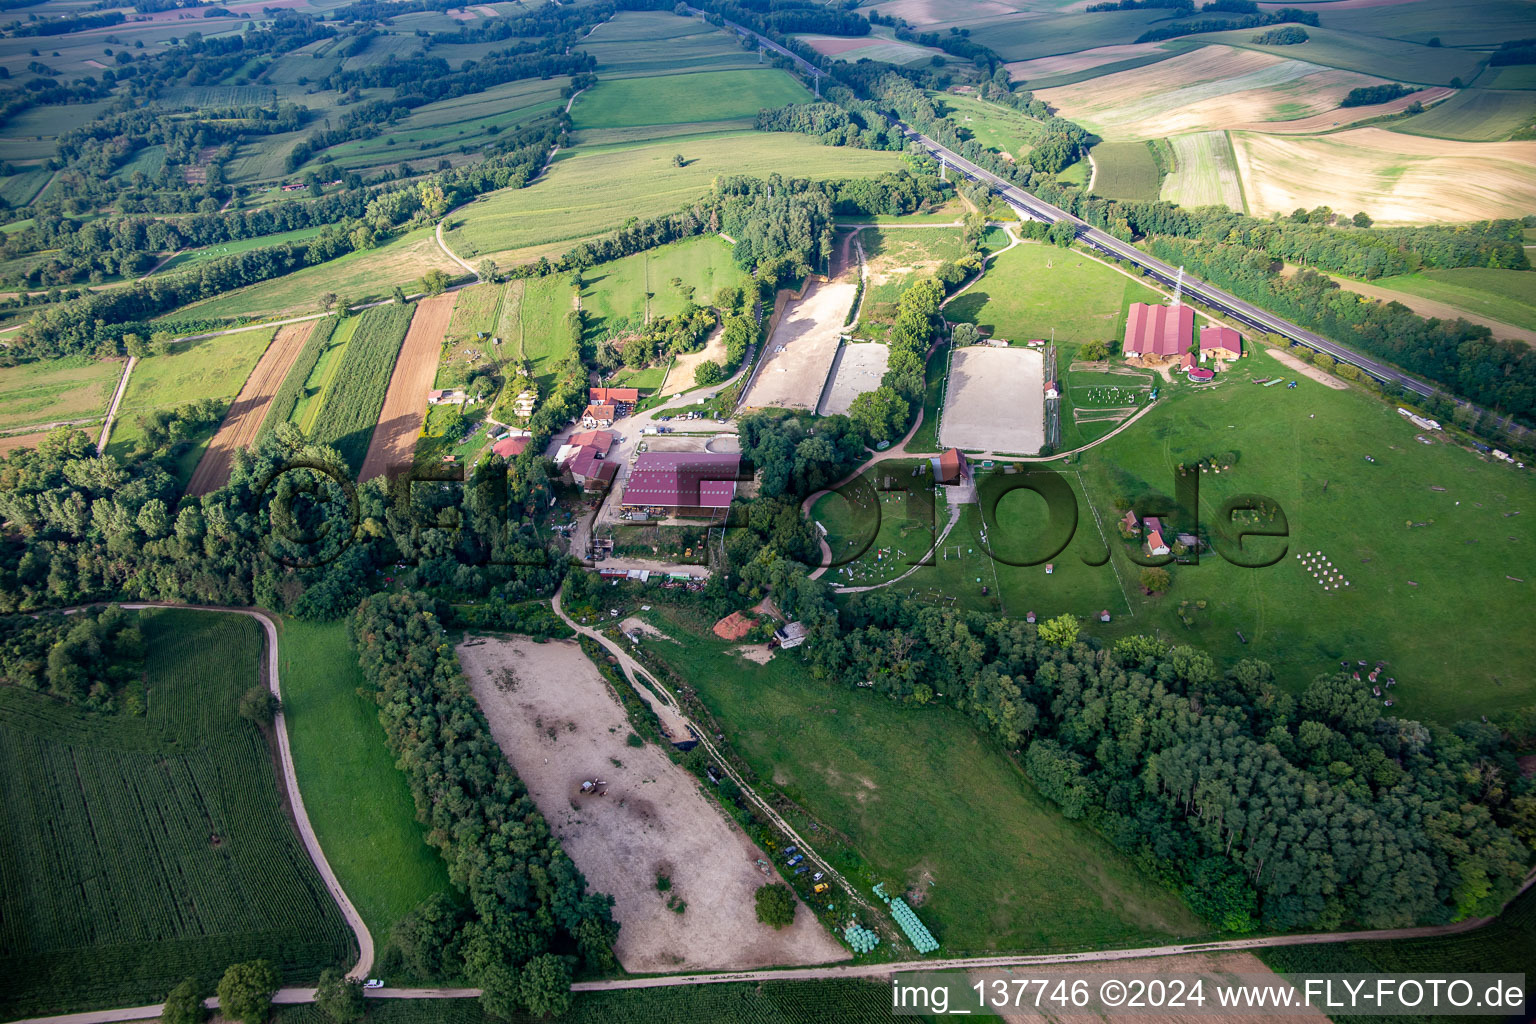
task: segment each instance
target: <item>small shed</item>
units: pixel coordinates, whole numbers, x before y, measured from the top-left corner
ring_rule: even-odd
[[[1099,612],[1099,621],[1102,623],[1109,623],[1111,620],[1111,613],[1106,609]]]
[[[797,621],[786,624],[775,631],[774,639],[780,648],[789,649],[801,645],[808,635],[808,631],[802,622]]]

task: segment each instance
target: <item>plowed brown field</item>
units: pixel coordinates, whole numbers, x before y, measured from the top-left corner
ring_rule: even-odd
[[[234,454],[254,441],[275,392],[282,383],[313,330],[315,320],[280,327],[247,379],[196,467],[187,488],[188,495],[200,496],[218,489],[228,482],[232,469]]]
[[[409,467],[413,462],[415,442],[424,426],[427,394],[433,385],[444,337],[452,314],[457,292],[419,301],[392,374],[378,424],[374,430],[359,478],[359,482]]]

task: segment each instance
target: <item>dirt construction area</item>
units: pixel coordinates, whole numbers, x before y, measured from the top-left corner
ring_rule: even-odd
[[[964,450],[1013,454],[1034,454],[1044,445],[1043,354],[1032,348],[969,346],[953,351],[939,430],[940,444]]]
[[[248,377],[198,463],[188,484],[187,495],[200,496],[218,489],[229,481],[235,452],[253,444],[272,398],[305,345],[314,327],[315,320],[280,327]]]
[[[372,437],[359,477],[360,482],[410,467],[414,460],[414,448],[425,421],[428,391],[432,388],[446,331],[450,321],[457,292],[419,301],[392,374],[378,423]]]
[[[592,888],[615,896],[613,915],[621,927],[614,951],[625,970],[638,973],[816,964],[845,959],[848,955],[802,904],[791,926],[778,932],[756,921],[753,893],[768,880],[757,860],[766,858],[700,789],[697,780],[650,743],[636,749],[625,742],[632,731],[625,713],[599,672],[573,640],[538,643],[522,638],[470,638],[457,649],[474,693],[498,743]],[[602,782],[595,795],[581,792],[584,781]],[[664,892],[657,885],[662,875],[671,882]]]
[[[878,343],[862,343],[842,346],[837,355],[832,372],[833,380],[818,408],[818,415],[847,414],[854,400],[858,395],[878,388],[889,363],[889,346]]]
[[[744,407],[815,410],[837,352],[844,322],[858,291],[853,280],[836,279],[811,283],[804,297],[789,306],[769,339],[754,380],[743,400]]]

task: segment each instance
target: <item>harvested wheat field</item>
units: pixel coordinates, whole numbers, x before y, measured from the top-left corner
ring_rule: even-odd
[[[377,426],[372,435],[359,477],[359,482],[410,467],[414,460],[414,447],[424,425],[428,391],[432,388],[444,339],[458,293],[448,294],[421,300],[418,304],[392,373]]]
[[[753,893],[769,879],[757,862],[768,858],[700,790],[698,781],[651,743],[634,748],[627,741],[632,731],[626,713],[597,669],[574,641],[535,642],[522,637],[473,638],[457,647],[461,663],[494,736],[570,856],[593,889],[614,895],[613,916],[621,925],[614,951],[625,970],[636,973],[753,968],[824,963],[846,958],[846,953],[802,904],[792,925],[778,932],[756,921]],[[601,781],[600,795],[582,793],[583,781]]]
[[[186,493],[195,497],[210,493],[224,486],[229,480],[236,452],[253,444],[271,401],[308,339],[317,321],[308,321],[280,328],[259,359],[209,443],[191,477]]]
[[[1327,114],[1354,87],[1384,84],[1383,79],[1258,52],[1223,46],[1209,46],[1156,63],[1069,86],[1039,91],[1038,96],[1068,118],[1112,139],[1142,139],[1261,123],[1267,131],[1286,131],[1286,122]],[[1347,120],[1367,115],[1350,110]]]
[[[1367,127],[1315,138],[1294,138],[1242,132],[1232,134],[1250,213],[1257,217],[1324,205],[1340,211],[1364,211],[1380,224],[1470,221],[1477,219],[1522,216],[1536,208],[1536,142],[1471,143],[1405,135]]]

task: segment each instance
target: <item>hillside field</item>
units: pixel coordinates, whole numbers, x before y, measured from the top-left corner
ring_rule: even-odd
[[[0,429],[7,430],[25,426],[100,416],[104,414],[122,370],[123,362],[116,360],[93,360],[81,357],[41,361],[0,368]]]
[[[1191,208],[1213,205],[1220,205],[1239,212],[1246,212],[1239,171],[1228,132],[1213,131],[1176,136],[1168,140],[1175,164],[1162,184],[1160,198]]]
[[[1496,142],[1508,140],[1516,130],[1536,120],[1536,95],[1529,91],[1503,90],[1477,88],[1463,90],[1429,110],[1392,125],[1392,129],[1398,132],[1475,142]]]
[[[583,148],[560,155],[540,180],[527,188],[495,191],[459,210],[445,227],[444,238],[451,249],[469,261],[491,255],[506,266],[534,258],[516,251],[563,242],[552,251],[561,251],[577,241],[607,233],[631,217],[648,218],[670,212],[707,193],[716,175],[741,174],[763,177],[775,172],[820,180],[866,176],[901,167],[901,154],[829,147],[800,134],[744,132],[717,138],[606,149]],[[680,153],[686,161],[685,167],[674,167],[673,158]]]
[[[259,681],[263,642],[260,627],[248,617],[186,610],[156,610],[139,616],[148,656],[144,671],[148,714],[92,712],[14,687],[0,688],[0,765],[7,783],[0,791],[7,826],[0,840],[0,965],[8,974],[0,993],[0,1015],[15,1016],[157,1002],[186,975],[213,983],[229,963],[265,956],[294,984],[313,980],[321,968],[347,961],[353,940],[285,815],[270,750],[260,729],[235,714],[239,695]]]
[[[1415,274],[1384,278],[1374,283],[1381,287],[1420,296],[1450,305],[1478,315],[1531,330],[1536,330],[1536,272],[1481,268],[1456,268],[1443,270],[1430,270]]]
[[[870,868],[854,876],[865,890],[880,878],[920,895],[915,909],[950,956],[998,950],[1056,950],[1138,944],[1199,936],[1206,929],[1175,897],[1143,878],[1133,864],[1085,827],[1067,821],[1027,783],[1020,770],[949,707],[912,708],[845,686],[811,679],[794,652],[780,652],[765,666],[740,658],[709,632],[709,624],[687,612],[661,608],[641,615],[677,641],[646,639],[642,645],[689,680],[761,785],[777,787],[815,819],[841,834]],[[829,838],[824,851],[836,867],[843,859]]]
[[[602,82],[582,93],[572,106],[571,117],[575,129],[614,128],[648,125],[688,124],[692,122],[755,118],[758,110],[811,101],[812,94],[782,70],[762,68],[622,79]]]
[[[608,21],[595,28],[580,42],[579,49],[597,58],[599,75],[605,81],[617,78],[741,67],[758,67],[758,57],[742,48],[733,35],[693,18],[681,18],[669,12],[620,12]]]

